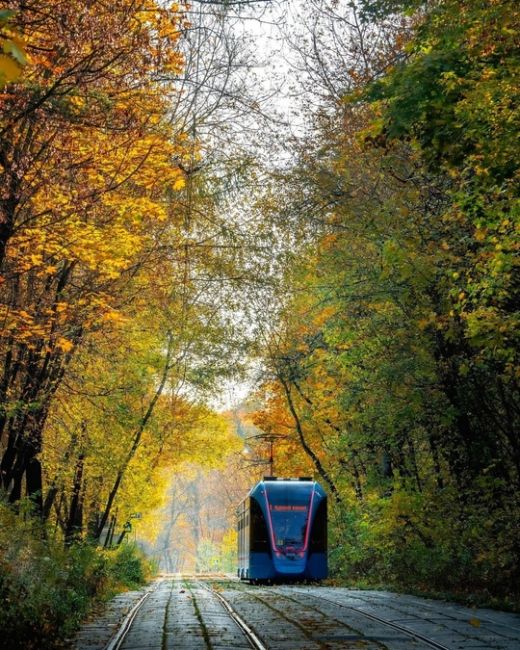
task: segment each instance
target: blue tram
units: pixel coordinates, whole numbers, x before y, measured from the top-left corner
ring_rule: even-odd
[[[253,583],[265,581],[318,580],[327,578],[327,497],[321,486],[310,478],[286,479],[265,476],[249,493],[238,509],[238,577]]]

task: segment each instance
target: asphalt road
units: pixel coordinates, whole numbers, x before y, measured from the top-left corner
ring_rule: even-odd
[[[363,591],[340,588],[298,585],[286,586],[252,586],[221,577],[179,576],[164,576],[145,591],[119,595],[109,606],[104,614],[84,626],[74,644],[75,650],[196,650],[240,650],[244,649],[309,650],[363,649],[368,650],[445,650],[520,650],[520,615],[485,609],[471,609],[456,604],[381,591]]]

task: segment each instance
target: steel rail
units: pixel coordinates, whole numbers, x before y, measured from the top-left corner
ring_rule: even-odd
[[[296,593],[310,596],[316,599],[326,601],[342,608],[351,610],[375,621],[379,622],[395,629],[423,642],[436,650],[453,650],[453,649],[408,628],[370,613],[366,612],[361,609],[340,603],[324,596],[311,593],[304,591],[297,591]],[[282,593],[281,595],[288,595]]]
[[[505,623],[492,618],[486,616],[478,615],[479,621],[489,623],[493,625],[507,628],[516,632],[520,631],[520,626],[509,624],[511,623]],[[422,602],[421,607],[427,608],[434,614],[438,614],[439,612],[435,607],[435,605],[433,605],[428,602]],[[349,594],[349,597],[354,598],[363,602],[370,602],[365,599],[357,595]],[[461,620],[451,613],[451,618],[455,621]],[[408,603],[403,602],[400,604],[406,606]],[[393,606],[397,609],[396,605]]]
[[[210,587],[200,582],[201,587],[205,589],[218,599],[227,612],[244,634],[251,646],[256,650],[268,650],[268,649],[252,629],[248,625],[228,601],[228,600],[219,593]]]
[[[105,647],[105,650],[119,650],[131,628],[133,622],[142,606],[153,591],[149,590],[143,595],[132,608],[123,621],[116,633],[112,637]]]

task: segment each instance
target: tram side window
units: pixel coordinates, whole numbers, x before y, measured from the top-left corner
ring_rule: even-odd
[[[254,498],[250,498],[250,552],[261,552],[265,553],[270,551],[269,539],[267,525],[263,514],[259,504]]]
[[[324,498],[319,504],[317,509],[312,528],[310,538],[310,552],[326,552],[327,548],[327,503]]]

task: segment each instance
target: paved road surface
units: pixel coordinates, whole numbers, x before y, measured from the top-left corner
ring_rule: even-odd
[[[300,585],[259,587],[246,585],[233,580],[192,576],[171,576],[158,579],[147,592],[131,592],[115,599],[105,614],[82,628],[75,645],[75,650],[211,650],[271,649],[276,650],[324,650],[349,649],[382,650],[426,650],[431,648],[455,650],[520,650],[520,616],[486,609],[471,609],[455,604],[386,592]]]

